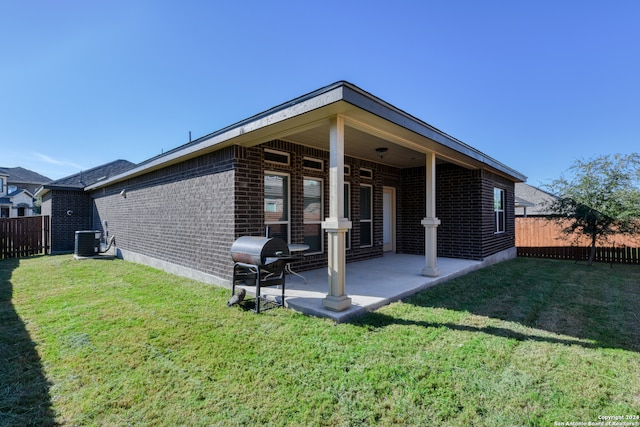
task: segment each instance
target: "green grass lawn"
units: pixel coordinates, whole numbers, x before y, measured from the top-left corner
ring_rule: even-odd
[[[71,256],[50,256],[19,260],[0,261],[0,426],[45,425],[297,425],[455,425],[468,426],[556,425],[563,422],[596,422],[603,416],[637,417],[640,413],[640,266],[583,265],[549,260],[517,259],[480,270],[341,325],[278,308],[257,315],[237,307],[226,307],[229,291],[119,260],[73,260]]]

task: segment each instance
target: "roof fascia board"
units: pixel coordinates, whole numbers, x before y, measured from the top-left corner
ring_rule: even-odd
[[[242,136],[337,102],[342,99],[342,88],[338,85],[332,85],[271,109],[213,133],[205,136],[165,154],[152,159],[129,170],[103,181],[88,186],[84,189],[88,191],[109,185],[125,179],[131,178],[175,162],[185,160],[212,147]]]
[[[342,92],[341,88],[332,88],[329,92],[323,93],[308,99],[302,100],[298,103],[283,104],[286,108],[265,112],[263,116],[259,117],[240,127],[240,134],[248,133],[271,125],[309,112],[315,110],[342,100]]]
[[[493,168],[509,176],[526,181],[525,176],[477,150],[418,119],[348,82],[340,81],[280,105],[214,132],[140,164],[120,174],[86,187],[86,191],[94,190],[194,157],[216,146],[222,148],[225,144],[271,126],[340,101],[344,101],[363,110],[389,121]],[[253,143],[256,138],[250,138]]]
[[[40,193],[45,193],[48,191],[56,190],[61,191],[85,191],[84,187],[75,186],[53,185],[45,185],[41,187],[36,191],[36,197]]]
[[[444,146],[476,160],[513,177],[526,182],[526,176],[496,160],[488,156],[476,149],[420,120],[365,91],[346,82],[343,97],[344,100],[360,108],[427,138],[431,139]]]
[[[47,188],[43,186],[40,186],[36,191],[34,195],[34,197],[41,197],[48,193],[50,190]]]

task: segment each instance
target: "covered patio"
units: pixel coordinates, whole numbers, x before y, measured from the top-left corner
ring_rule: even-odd
[[[339,312],[328,309],[322,303],[327,294],[327,267],[301,272],[307,283],[301,278],[291,274],[286,278],[285,305],[289,308],[307,315],[330,318],[339,323],[373,310],[428,288],[484,267],[495,262],[494,259],[479,261],[449,258],[438,258],[438,266],[441,274],[437,277],[427,277],[420,273],[424,265],[424,256],[418,255],[387,253],[384,257],[346,264],[346,275],[347,291],[351,300],[350,308]],[[280,297],[280,288],[266,287],[260,291],[265,297],[272,300]],[[246,288],[252,298],[256,287],[251,286]]]
[[[203,277],[219,283],[230,283],[233,279],[230,250],[235,240],[247,236],[279,238],[289,245],[306,245],[305,257],[293,269],[306,270],[308,285],[295,275],[288,280],[286,305],[302,312],[341,321],[479,267],[497,257],[515,257],[513,206],[514,183],[524,181],[527,177],[470,146],[348,82],[340,81],[272,108],[145,161],[117,175],[102,179],[84,189],[92,201],[91,221],[95,229],[118,237],[118,252],[123,257],[190,277]]]

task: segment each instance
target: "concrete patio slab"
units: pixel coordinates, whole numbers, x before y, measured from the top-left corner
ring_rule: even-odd
[[[323,307],[322,302],[328,291],[328,273],[326,268],[302,272],[301,274],[307,279],[307,284],[299,277],[293,275],[287,276],[285,292],[285,305],[289,308],[308,315],[330,318],[339,323],[403,298],[440,283],[447,281],[488,265],[486,262],[447,258],[438,258],[439,277],[427,277],[420,275],[425,263],[425,256],[388,253],[379,258],[346,264],[346,293],[352,300],[351,308],[341,312],[334,312]],[[269,299],[279,298],[282,290],[267,287],[261,289],[261,293]],[[253,296],[255,288],[247,286],[247,292]]]

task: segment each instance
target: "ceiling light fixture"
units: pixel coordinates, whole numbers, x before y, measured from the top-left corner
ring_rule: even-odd
[[[376,148],[375,150],[380,158],[380,159],[384,158],[388,151],[388,148],[386,147],[378,147],[380,148]]]

